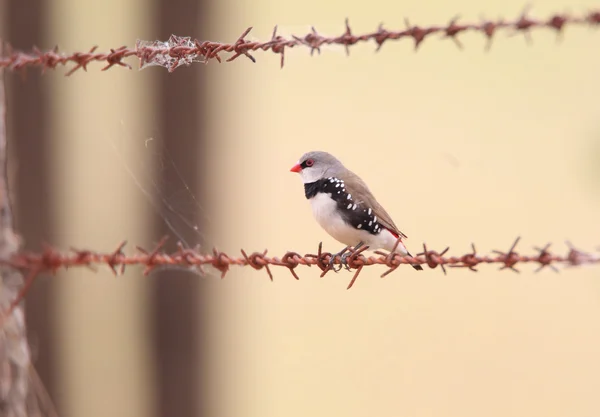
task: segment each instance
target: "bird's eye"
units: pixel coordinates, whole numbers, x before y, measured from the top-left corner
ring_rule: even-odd
[[[314,162],[314,160],[312,159],[307,159],[305,163],[307,167],[309,167],[313,166]]]

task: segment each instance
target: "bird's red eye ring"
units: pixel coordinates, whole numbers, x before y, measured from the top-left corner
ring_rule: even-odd
[[[309,167],[313,166],[314,162],[314,160],[313,159],[309,159],[307,160],[306,160],[305,164],[308,168]]]

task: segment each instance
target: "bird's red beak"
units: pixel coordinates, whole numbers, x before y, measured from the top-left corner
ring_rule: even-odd
[[[297,164],[293,166],[290,170],[292,172],[299,173],[302,169],[301,165],[299,164]]]

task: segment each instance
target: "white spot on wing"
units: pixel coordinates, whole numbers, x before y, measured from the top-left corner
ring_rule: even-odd
[[[350,203],[347,207],[347,209],[350,209],[352,207],[352,203]]]

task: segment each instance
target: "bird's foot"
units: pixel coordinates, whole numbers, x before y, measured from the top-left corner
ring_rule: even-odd
[[[350,271],[351,269],[348,264],[347,259],[347,258],[353,254],[353,252],[347,252],[349,253],[342,254],[341,257],[341,265],[343,265],[344,266],[346,270]],[[341,267],[340,265],[340,269],[341,271]]]
[[[344,265],[348,268],[346,258],[349,254],[344,254],[348,251],[349,247],[347,246],[341,251],[332,255],[328,264],[330,269],[331,269],[336,273],[340,271]],[[340,266],[336,270],[336,267],[334,263],[337,256],[341,256],[341,262]]]
[[[351,269],[348,264],[347,258],[352,255],[360,248],[365,245],[361,240],[353,249],[349,246],[346,247],[341,251],[335,254],[332,254],[331,258],[329,262],[329,267],[335,271],[333,272],[339,272],[344,266],[346,270],[350,271]],[[334,263],[336,256],[340,256],[340,267],[336,270]]]

